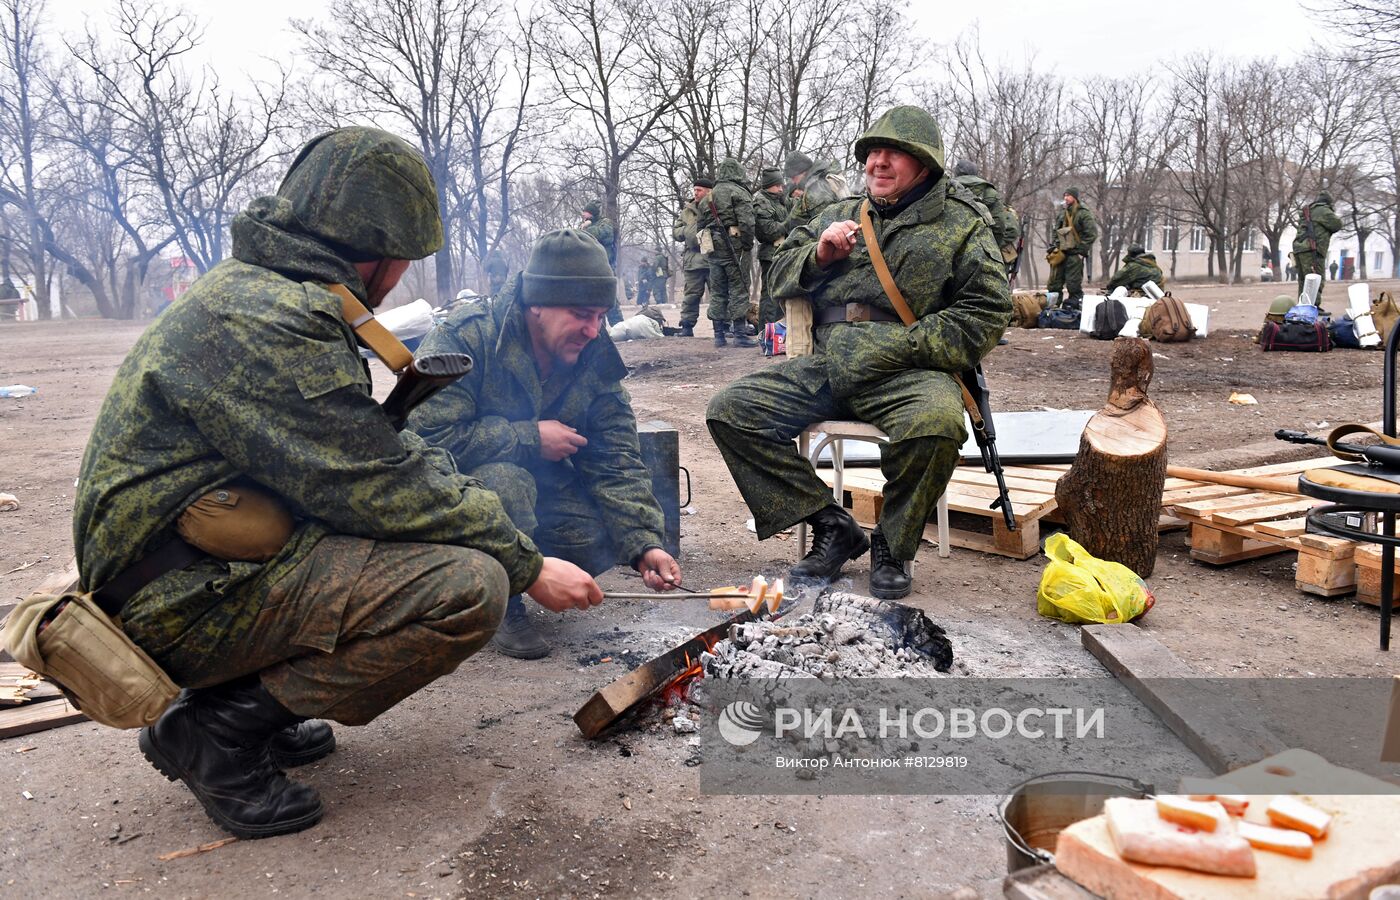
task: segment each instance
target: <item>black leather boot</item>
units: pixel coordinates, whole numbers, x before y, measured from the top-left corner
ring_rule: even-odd
[[[327,756],[337,747],[334,735],[330,724],[319,720],[307,720],[297,724],[291,725],[273,734],[269,744],[269,749],[278,768],[286,769],[307,765]],[[185,688],[176,702],[188,703],[195,692]]]
[[[801,561],[789,570],[789,578],[828,581],[837,575],[846,561],[855,559],[864,554],[871,544],[864,531],[850,514],[842,508],[832,504],[805,520],[812,526],[812,549]]]
[[[281,769],[294,768],[310,764],[327,756],[336,749],[335,737],[330,724],[320,720],[308,720],[279,731],[273,735],[269,747],[274,763]]]
[[[736,319],[732,324],[731,330],[734,346],[749,348],[757,346],[757,343],[750,336],[747,322],[742,319]]]
[[[727,345],[726,337],[726,333],[728,329],[728,322],[720,320],[713,320],[714,338],[714,346],[721,349]]]
[[[682,323],[679,331],[678,336],[683,337],[694,337],[693,324],[686,323]]]
[[[550,646],[537,631],[531,621],[521,595],[517,594],[509,598],[506,613],[492,640],[492,644],[501,654],[520,659],[540,659],[550,654]]]
[[[268,748],[274,734],[304,720],[282,706],[254,676],[179,697],[154,725],[141,729],[138,741],[142,753],[167,779],[183,781],[218,825],[240,838],[251,839],[296,832],[317,824],[324,811],[316,790],[286,778],[273,761]]]
[[[879,599],[890,600],[897,600],[908,596],[912,590],[912,577],[906,573],[904,563],[894,558],[880,529],[876,528],[871,535],[871,562],[870,589],[873,596]]]

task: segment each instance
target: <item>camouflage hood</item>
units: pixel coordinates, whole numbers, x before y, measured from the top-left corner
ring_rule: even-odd
[[[875,147],[885,146],[900,150],[913,156],[930,169],[931,181],[942,176],[945,170],[945,157],[941,131],[932,116],[921,108],[910,106],[899,106],[886,111],[854,144],[854,156],[863,164],[870,150]]]
[[[732,158],[725,158],[717,170],[717,181],[729,181],[742,186],[746,185],[746,173],[741,164]]]
[[[341,282],[362,294],[362,285],[352,263],[385,258],[415,260],[430,255],[443,245],[442,231],[434,182],[421,156],[403,140],[374,128],[353,127],[334,130],[311,140],[297,156],[275,195],[257,198],[232,222],[233,254],[239,260],[305,280]]]

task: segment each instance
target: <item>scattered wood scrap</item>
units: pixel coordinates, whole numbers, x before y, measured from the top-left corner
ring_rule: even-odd
[[[62,697],[5,709],[0,712],[0,740],[28,734],[84,720],[88,717]]]
[[[1216,774],[1251,764],[1286,749],[1282,741],[1204,683],[1197,672],[1149,634],[1132,624],[1084,626],[1081,630],[1082,644],[1178,737]]]
[[[239,840],[237,837],[228,837],[196,846],[162,854],[156,858],[160,861],[168,861],[193,856],[220,848]]]

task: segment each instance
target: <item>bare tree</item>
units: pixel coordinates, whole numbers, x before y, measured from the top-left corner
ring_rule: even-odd
[[[133,0],[118,0],[113,19],[114,43],[107,44],[92,31],[71,51],[98,88],[87,96],[111,115],[113,139],[151,190],[184,256],[203,274],[227,254],[227,228],[243,196],[242,187],[275,156],[275,142],[285,101],[285,76],[271,86],[255,85],[253,97],[238,97],[225,91],[214,74],[205,70],[196,81],[181,66],[182,58],[197,46],[202,35],[198,22],[184,13],[174,13]]]
[[[46,9],[43,0],[0,0],[0,109],[0,209],[7,205],[14,208],[18,222],[13,234],[27,264],[28,278],[41,318],[50,317],[49,271],[45,232],[51,198],[47,196],[43,185],[46,163],[46,120],[50,109],[43,71],[46,55],[39,29]]]
[[[1350,49],[1358,56],[1374,64],[1388,64],[1400,60],[1400,0],[1325,0],[1321,5],[1310,10],[1317,19],[1333,29],[1339,24],[1350,45]]]
[[[825,156],[840,148],[842,155],[850,139],[844,127],[845,114],[839,104],[830,102],[830,89],[848,75],[836,50],[837,37],[841,32],[844,3],[840,0],[784,0],[771,14],[775,23],[771,37],[762,52],[764,89],[763,112],[769,126],[777,135],[780,154],[800,149]]]
[[[456,210],[451,199],[470,200],[474,188],[458,192],[452,183],[459,146],[469,125],[461,110],[471,97],[482,133],[479,156],[496,136],[485,137],[489,121],[494,127],[494,89],[499,83],[496,54],[488,52],[484,62],[477,54],[477,43],[490,28],[495,9],[482,0],[332,0],[326,23],[299,19],[293,23],[320,72],[340,89],[331,91],[337,112],[378,122],[388,117],[403,124],[416,140],[435,181],[445,233],[449,231]],[[435,257],[437,295],[445,299],[456,295],[452,241],[447,241]]]

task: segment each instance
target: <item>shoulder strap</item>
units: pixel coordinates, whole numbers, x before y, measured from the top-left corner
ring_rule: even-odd
[[[341,298],[343,318],[352,328],[359,339],[392,371],[398,375],[413,362],[413,355],[403,343],[382,325],[351,291],[344,284],[326,284],[328,290]]]
[[[916,318],[895,282],[882,253],[874,227],[870,202],[868,198],[863,201],[859,211],[861,227],[871,262],[883,289],[906,327],[914,325]],[[962,379],[957,373],[950,373],[960,388],[964,404],[974,426],[980,430],[983,424],[981,412]]]

